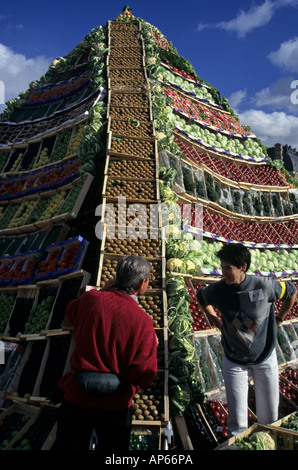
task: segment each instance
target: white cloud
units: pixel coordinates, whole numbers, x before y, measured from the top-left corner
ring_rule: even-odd
[[[298,135],[297,131],[298,127],[298,117],[281,112],[274,112],[270,114],[260,110],[250,109],[238,115],[242,124],[250,126],[252,130],[262,141],[266,146],[271,147],[276,143],[286,144],[298,149]]]
[[[10,48],[0,43],[0,80],[4,83],[5,91],[5,101],[17,97],[20,92],[27,90],[30,82],[34,80],[37,80],[47,71],[52,59],[44,56],[40,56],[29,58],[22,54],[16,53]]]
[[[265,106],[273,110],[287,111],[293,114],[298,114],[298,106],[293,104],[291,98],[294,89],[290,87],[295,78],[292,77],[284,77],[271,84],[271,85],[257,92],[255,96],[251,100],[256,106],[261,107]]]
[[[231,108],[235,110],[243,101],[246,97],[246,90],[238,90],[230,95],[229,100],[229,104]]]
[[[212,24],[201,23],[197,26],[199,31],[209,28],[216,28],[237,33],[239,37],[243,37],[253,30],[269,23],[278,9],[287,6],[298,7],[298,0],[265,0],[262,4],[258,5],[254,4],[246,11],[240,10],[235,18],[228,21],[224,21]]]
[[[298,36],[292,39],[282,43],[277,51],[271,52],[268,56],[269,60],[275,65],[280,67],[285,70],[292,72],[298,72]]]

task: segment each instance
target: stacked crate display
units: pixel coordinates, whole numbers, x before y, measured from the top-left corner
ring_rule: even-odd
[[[167,370],[167,333],[166,298],[164,286],[165,257],[160,220],[159,206],[160,202],[158,174],[158,153],[153,121],[150,94],[146,87],[146,74],[144,50],[139,23],[122,24],[113,21],[108,23],[110,50],[107,58],[108,96],[108,140],[102,200],[101,221],[102,244],[97,286],[102,287],[109,279],[114,277],[117,262],[122,256],[131,254],[143,256],[152,264],[152,274],[148,290],[139,300],[139,304],[152,319],[159,340],[158,355],[158,375],[150,389],[140,391],[134,399],[132,446],[139,434],[158,433],[160,439],[161,427],[169,422]],[[152,426],[159,431],[152,431]]]
[[[168,310],[167,279],[170,274],[166,268],[166,249],[161,218],[161,196],[160,167],[172,167],[177,171],[174,189],[180,208],[185,204],[192,210],[183,219],[183,230],[203,238],[213,252],[217,243],[243,242],[252,250],[297,254],[298,245],[297,212],[297,190],[292,187],[281,172],[274,171],[260,151],[255,158],[248,148],[259,149],[256,137],[245,131],[232,113],[218,102],[219,96],[212,88],[178,66],[177,54],[165,37],[148,23],[129,14],[107,23],[105,45],[97,40],[77,54],[76,49],[66,57],[73,62],[64,69],[51,66],[53,83],[33,87],[19,106],[0,125],[0,335],[5,344],[6,367],[0,369],[1,406],[17,400],[17,415],[31,414],[31,406],[37,406],[40,417],[35,426],[4,437],[3,448],[22,448],[28,445],[29,437],[43,426],[48,432],[33,448],[50,448],[55,435],[54,425],[57,407],[50,405],[49,393],[66,368],[72,349],[72,337],[60,327],[67,303],[89,284],[98,289],[114,276],[118,260],[125,254],[139,254],[149,259],[153,269],[149,289],[138,302],[151,317],[159,339],[157,380],[154,384],[156,404],[144,403],[152,400],[146,390],[134,400],[143,400],[141,410],[134,414],[132,448],[161,448],[163,430],[170,418],[171,391],[167,382],[177,378],[171,367],[168,349],[174,336],[167,324],[174,309]],[[220,335],[210,324],[196,304],[193,310],[192,334],[187,333],[187,339],[192,341],[195,353],[195,369],[206,400],[189,408],[185,414],[187,425],[201,426],[206,439],[197,443],[194,431],[189,439],[187,427],[177,415],[177,426],[187,434],[181,437],[186,448],[213,448],[225,438],[226,410],[220,358]],[[103,99],[107,100],[105,158],[92,175],[82,170],[85,154],[78,154],[78,149],[96,106]],[[99,204],[95,215],[102,218],[93,228],[90,207],[86,208],[90,230],[94,228],[101,242],[90,250],[94,272],[81,270],[89,242],[71,229],[95,185],[93,201]],[[281,327],[277,347],[281,371],[297,361],[298,307],[297,300],[291,315]],[[196,275],[176,274],[184,279],[194,304],[196,289],[220,278],[220,269],[202,265]],[[297,281],[297,267],[281,265],[261,274]],[[63,255],[68,249],[81,245],[80,258],[74,258],[73,269],[64,264]],[[293,410],[282,380],[283,406],[280,419]],[[220,408],[221,425],[217,423],[211,413],[215,406]],[[106,71],[107,92],[97,85]],[[250,421],[255,421],[253,400],[250,396]],[[196,215],[196,204],[203,208],[199,224]],[[168,110],[162,126],[158,116]],[[59,370],[55,368],[57,354],[61,358]],[[169,139],[167,149],[163,139]],[[138,230],[140,237],[133,237]]]
[[[270,257],[270,252],[280,253],[280,262],[266,270],[259,265],[253,274],[269,276],[277,279],[297,282],[297,250],[298,246],[297,221],[297,190],[286,180],[285,175],[275,170],[269,165],[265,155],[254,157],[248,153],[231,151],[231,143],[237,140],[242,150],[250,148],[246,144],[249,140],[256,141],[256,137],[243,130],[231,114],[214,103],[206,91],[207,87],[185,72],[171,64],[172,56],[167,54],[167,64],[161,62],[158,71],[158,77],[165,95],[174,101],[166,101],[173,113],[170,117],[177,155],[171,155],[171,160],[160,154],[161,164],[174,168],[177,172],[174,188],[183,219],[183,229],[210,246],[209,255],[217,244],[240,242],[245,244],[251,251],[255,250]],[[202,448],[203,444],[199,436],[205,436],[205,445],[214,448],[226,439],[226,417],[228,410],[224,408],[225,396],[221,365],[221,353],[220,332],[213,329],[196,301],[196,293],[199,288],[221,278],[220,263],[210,267],[210,257],[205,265],[201,264],[196,275],[176,274],[185,278],[185,285],[193,299],[189,304],[193,319],[193,338],[197,361],[196,370],[205,395],[204,403],[186,410],[185,419],[188,427],[182,426],[180,416],[176,420],[185,448]],[[277,348],[280,370],[287,365],[297,363],[297,299],[290,315],[279,329]],[[292,405],[286,395],[281,393],[280,416],[284,416],[293,410]],[[255,422],[252,382],[250,392],[250,425]],[[208,403],[216,402],[216,416],[221,416],[221,422],[217,421],[209,409]],[[198,220],[196,216],[197,205],[201,205],[202,217]],[[216,136],[217,142],[206,140],[208,134]],[[189,432],[191,439],[187,440],[182,434]],[[186,215],[183,211],[184,204],[190,209]],[[232,132],[227,126],[238,126]],[[289,264],[284,261],[291,258],[295,261]],[[280,303],[276,302],[276,312],[280,307]],[[226,142],[220,135],[226,135]]]
[[[87,82],[79,89],[74,88],[72,95],[65,98],[61,87],[61,97],[50,98],[47,105],[42,105],[40,100],[30,104],[25,103],[9,117],[12,122],[0,122],[1,160],[0,197],[0,250],[1,254],[0,275],[0,294],[1,316],[0,326],[1,344],[0,386],[1,420],[3,433],[0,444],[1,449],[33,449],[50,448],[53,441],[52,436],[48,439],[57,419],[58,406],[51,403],[51,395],[56,389],[58,381],[67,369],[72,348],[72,336],[61,330],[61,322],[64,317],[67,303],[76,297],[81,289],[90,282],[90,274],[82,268],[89,244],[87,240],[77,234],[76,219],[90,190],[94,176],[86,172],[81,172],[81,156],[78,152],[84,138],[84,130],[89,122],[88,111],[93,105],[99,94],[91,91]],[[81,73],[82,69],[74,67],[68,71],[69,76]],[[35,119],[39,109],[44,112],[47,106],[47,112],[42,119]],[[61,111],[54,114],[50,102],[54,102]],[[50,259],[54,253],[58,254],[53,264]]]

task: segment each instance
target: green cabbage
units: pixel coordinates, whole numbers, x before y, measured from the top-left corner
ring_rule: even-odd
[[[276,450],[276,443],[273,435],[268,431],[260,431],[254,433],[250,436],[236,439],[235,444],[245,450]]]

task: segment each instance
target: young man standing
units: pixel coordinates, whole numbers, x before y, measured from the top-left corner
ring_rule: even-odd
[[[256,405],[257,422],[267,425],[278,419],[279,394],[279,375],[276,349],[277,328],[291,310],[296,298],[296,289],[294,283],[246,274],[250,264],[250,252],[244,245],[231,243],[224,246],[217,254],[221,262],[223,279],[200,289],[197,295],[198,301],[209,320],[222,332],[223,362],[223,369],[228,409],[228,427],[230,435],[235,435],[248,428],[248,376],[250,369],[253,375]],[[277,299],[282,301],[282,306],[276,318],[274,310],[274,303]],[[214,307],[221,313],[221,319],[215,314]]]

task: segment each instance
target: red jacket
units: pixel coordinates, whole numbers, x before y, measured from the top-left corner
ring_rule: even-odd
[[[139,387],[143,388],[149,386],[155,378],[157,371],[157,342],[152,320],[138,305],[136,301],[129,295],[115,289],[107,291],[100,291],[92,290],[85,293],[79,298],[72,301],[68,304],[66,311],[67,320],[74,328],[75,349],[70,360],[70,368],[76,371],[85,370],[116,373],[121,377],[127,379],[129,383],[112,395],[102,395],[88,394],[81,388],[72,372],[67,373],[59,382],[59,386],[65,391],[65,400],[80,406],[103,409],[127,409],[132,404],[132,399]]]

